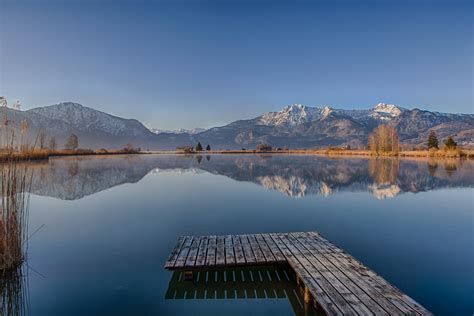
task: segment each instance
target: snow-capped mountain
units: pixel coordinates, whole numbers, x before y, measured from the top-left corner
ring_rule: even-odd
[[[330,145],[338,146],[365,147],[368,136],[378,124],[386,123],[395,125],[399,133],[402,142],[419,145],[425,144],[429,131],[435,131],[441,141],[448,136],[453,136],[456,141],[463,145],[474,145],[474,114],[452,114],[426,111],[415,108],[411,110],[391,104],[380,103],[369,109],[356,110],[338,109],[327,106],[313,107],[297,104],[284,107],[281,111],[269,112],[252,119],[235,121],[227,125],[206,130],[201,129],[168,131],[150,130],[137,120],[120,118],[76,103],[67,102],[49,106],[24,111],[8,108],[4,108],[1,114],[18,123],[24,121],[28,122],[30,141],[35,142],[40,132],[45,133],[48,139],[55,136],[58,148],[62,148],[70,134],[75,133],[79,139],[79,146],[83,148],[102,148],[111,149],[122,148],[128,144],[146,149],[174,149],[179,146],[194,145],[198,142],[211,145],[212,149],[229,149],[252,148],[261,143],[267,143],[275,147],[303,148],[318,147]]]
[[[293,127],[302,124],[326,119],[332,114],[345,115],[353,119],[360,120],[366,120],[371,118],[376,120],[385,121],[389,121],[398,117],[407,110],[392,104],[380,103],[369,110],[352,110],[334,109],[329,106],[319,107],[309,107],[299,104],[295,104],[284,107],[280,112],[270,112],[259,117],[259,123],[263,125],[272,126],[288,126]]]
[[[214,148],[253,148],[260,143],[266,143],[278,147],[305,148],[332,145],[336,146],[347,145],[354,147],[362,147],[366,146],[368,136],[374,128],[383,123],[396,125],[402,142],[414,144],[425,144],[429,132],[433,129],[441,140],[451,135],[462,145],[474,145],[474,114],[453,114],[424,111],[416,108],[411,110],[391,104],[379,103],[372,108],[357,110],[338,109],[327,106],[319,107],[310,107],[299,104],[290,105],[277,112],[269,112],[253,119],[237,121],[225,126],[213,128],[193,136],[196,140],[206,143],[214,144]]]

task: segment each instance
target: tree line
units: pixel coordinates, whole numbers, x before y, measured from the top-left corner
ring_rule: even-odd
[[[368,143],[368,147],[372,152],[377,154],[381,153],[385,153],[398,154],[400,150],[400,139],[396,129],[393,125],[380,124],[369,136]],[[434,150],[439,149],[439,141],[435,131],[431,131],[428,136],[427,142],[427,146],[429,150]],[[444,140],[444,147],[449,150],[450,149],[457,149],[457,144],[450,135],[448,138]]]

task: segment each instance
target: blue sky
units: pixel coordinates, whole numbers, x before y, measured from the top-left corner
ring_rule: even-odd
[[[0,94],[12,100],[20,99],[25,108],[72,101],[123,117],[137,118],[151,128],[210,127],[280,109],[287,104],[302,103],[310,106],[327,105],[343,108],[368,108],[379,102],[393,103],[409,108],[416,107],[437,111],[473,113],[473,3],[468,1],[387,1],[197,1],[27,0],[0,0]]]

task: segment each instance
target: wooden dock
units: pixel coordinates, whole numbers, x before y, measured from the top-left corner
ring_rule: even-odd
[[[213,236],[184,236],[179,238],[177,243],[165,265],[166,269],[184,271],[188,278],[195,271],[224,267],[228,268],[250,266],[284,264],[289,265],[296,274],[298,284],[304,288],[304,302],[317,304],[327,315],[432,315],[429,311],[351,256],[331,243],[315,231],[301,233],[283,233]]]

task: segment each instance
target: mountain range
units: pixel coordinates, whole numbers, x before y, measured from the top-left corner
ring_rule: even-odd
[[[204,145],[210,144],[213,149],[254,149],[258,144],[266,143],[275,147],[306,148],[328,146],[344,146],[349,145],[353,148],[361,148],[366,146],[368,136],[378,124],[387,123],[395,125],[403,143],[416,145],[425,144],[430,131],[435,131],[441,140],[451,135],[460,145],[474,146],[474,114],[455,114],[434,112],[418,109],[408,109],[391,104],[380,103],[368,110],[356,110],[336,109],[328,106],[320,107],[309,107],[298,104],[287,106],[277,112],[269,112],[255,118],[235,121],[227,125],[204,130],[200,129],[170,131],[155,129],[149,129],[137,120],[118,117],[72,102],[66,102],[48,106],[35,108],[25,111],[8,108],[3,108],[3,115],[16,122],[27,121],[29,128],[29,136],[32,141],[41,130],[49,137],[55,136],[59,149],[64,145],[69,135],[73,133],[79,137],[79,148],[122,148],[128,143],[144,149],[174,149],[179,146],[194,145],[200,142]]]

